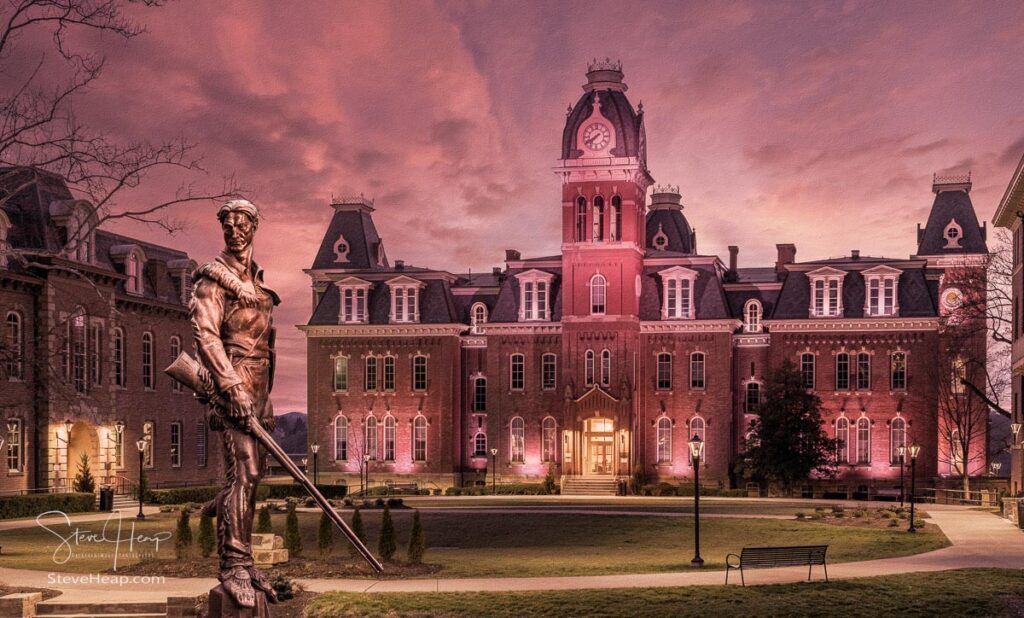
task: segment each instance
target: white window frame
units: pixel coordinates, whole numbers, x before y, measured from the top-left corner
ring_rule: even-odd
[[[114,386],[120,388],[126,388],[126,348],[125,344],[126,340],[123,328],[119,327],[114,327],[112,331],[114,351],[113,366],[114,371],[113,380]]]
[[[482,431],[478,431],[474,436],[473,442],[474,446],[473,457],[482,457],[486,458],[488,454],[487,445],[487,438],[486,433]]]
[[[339,292],[339,323],[348,324],[362,324],[369,322],[369,297],[372,284],[368,281],[355,277],[347,277],[334,283]],[[393,315],[394,300],[392,300],[392,313]]]
[[[5,420],[4,425],[4,433],[6,436],[6,460],[9,474],[23,474],[25,470],[24,427],[21,418],[10,418]],[[15,430],[13,432],[8,429],[7,424],[12,422],[16,424]]]
[[[394,462],[396,459],[397,433],[397,420],[393,415],[389,414],[384,417],[383,422],[384,462]]]
[[[428,378],[429,372],[429,365],[428,356],[421,354],[414,355],[411,362],[412,374],[412,390],[415,392],[424,392],[428,390],[429,382]]]
[[[850,353],[846,351],[841,351],[835,355],[835,391],[848,391],[852,390],[851,380],[852,370]],[[845,360],[845,371],[841,374],[841,367]],[[843,377],[845,383],[841,383],[840,377]]]
[[[890,390],[897,391],[903,391],[907,390],[908,374],[908,355],[906,351],[901,350],[897,350],[890,353],[890,365],[889,369],[890,377]],[[902,363],[901,372],[900,370],[902,384],[897,385],[897,362]],[[897,356],[901,357],[899,362]]]
[[[906,446],[906,420],[899,416],[895,416],[890,422],[890,463],[893,465],[899,465],[901,462],[897,450],[900,446]]]
[[[872,317],[890,317],[899,315],[899,304],[898,300],[899,286],[899,279],[902,271],[885,265],[881,265],[864,271],[865,288],[864,315]]]
[[[172,421],[169,425],[169,450],[171,465],[172,469],[181,467],[182,453],[182,423],[179,421]]]
[[[145,443],[143,454],[144,467],[152,470],[155,466],[155,461],[153,455],[154,451],[156,434],[154,421],[145,421],[143,424],[143,430],[142,432]]]
[[[657,422],[656,429],[657,463],[661,465],[671,464],[673,456],[672,449],[672,442],[673,438],[672,431],[672,420],[665,416],[661,416]]]
[[[155,390],[155,369],[154,365],[155,351],[155,340],[152,332],[146,331],[142,337],[142,355],[141,359],[142,373],[142,383],[145,390],[150,391]],[[147,343],[148,345],[148,354],[147,351]]]
[[[850,446],[850,422],[848,418],[844,416],[837,419],[835,427],[836,450],[837,464],[848,464],[850,460],[849,456]]]
[[[405,276],[400,276],[386,282],[389,288],[390,296],[390,323],[418,323],[420,319],[420,292],[425,286],[424,282]]]
[[[472,305],[470,311],[470,320],[471,332],[475,333],[479,333],[479,326],[487,323],[488,317],[488,309],[485,303],[477,302]]]
[[[380,390],[384,392],[394,392],[396,389],[396,357],[390,354],[382,356],[381,371],[381,386]]]
[[[380,367],[381,363],[377,356],[369,355],[364,360],[364,392],[376,392],[380,385]]]
[[[520,289],[519,310],[519,321],[550,321],[551,285],[554,275],[537,269],[531,269],[515,275]]]
[[[861,351],[856,354],[856,372],[855,385],[857,391],[870,391],[872,382],[871,377],[871,354],[865,351]],[[862,362],[866,359],[866,363]]]
[[[856,464],[861,465],[870,465],[871,461],[871,421],[865,416],[861,416],[856,420],[855,429],[857,433],[856,456]],[[862,435],[862,431],[866,429],[866,437]]]
[[[759,407],[763,398],[761,382],[752,381],[745,384],[743,393],[744,399],[744,412],[747,414],[759,414]],[[757,400],[752,406],[750,394],[752,390],[757,392]]]
[[[364,421],[364,454],[369,456],[370,460],[377,460],[378,456],[379,436],[380,427],[377,419],[373,414],[369,414]]]
[[[690,354],[689,372],[690,374],[690,390],[696,390],[701,391],[706,390],[706,353],[699,351],[695,351]]]
[[[510,380],[509,385],[511,391],[521,392],[525,390],[525,354],[519,353],[514,353],[510,355],[509,370],[509,374]]]
[[[843,282],[847,272],[829,267],[824,267],[807,273],[810,287],[810,293],[809,316],[816,318],[840,318],[844,316],[843,297]]]
[[[335,419],[333,424],[334,432],[334,461],[348,461],[349,439],[349,422],[346,416],[339,414]]]
[[[595,379],[596,361],[596,355],[593,349],[589,349],[585,351],[584,372],[585,373],[584,382],[586,387],[593,387],[596,383]]]
[[[694,289],[699,273],[694,270],[680,266],[676,266],[657,272],[663,283],[661,318],[665,320],[694,319],[696,313]]]
[[[816,387],[816,355],[808,350],[800,354],[800,362],[801,382],[803,387],[808,390],[814,390]],[[809,375],[810,379],[808,382],[808,364],[809,366]]]
[[[762,325],[763,307],[760,301],[756,299],[750,299],[745,303],[743,312],[744,318],[744,332],[749,333],[760,333],[762,329]]]
[[[510,463],[525,463],[525,420],[520,416],[516,416],[511,419],[509,424],[510,438]]]
[[[542,390],[551,391],[557,389],[557,355],[551,352],[542,354],[541,361],[541,384]]]
[[[339,393],[348,392],[349,386],[349,358],[343,354],[332,357],[332,392]]]
[[[588,283],[590,303],[590,315],[604,315],[607,313],[608,287],[608,282],[606,277],[600,273],[595,273],[590,279]]]
[[[472,395],[472,408],[474,412],[486,412],[487,404],[487,381],[485,377],[479,376],[473,378],[472,383],[473,390]]]
[[[5,335],[10,353],[6,361],[6,373],[8,381],[20,381],[24,379],[24,321],[22,315],[16,311],[8,311],[5,320]]]
[[[557,459],[557,422],[553,417],[547,416],[542,420],[541,437],[541,463],[554,463]]]
[[[417,462],[427,462],[428,429],[428,421],[426,417],[421,414],[413,418],[412,437],[412,461]]]
[[[612,366],[611,351],[607,349],[603,349],[601,353],[601,370],[600,372],[601,386],[606,388],[610,387]]]
[[[656,365],[655,384],[656,390],[663,391],[671,391],[673,387],[673,355],[668,352],[661,352],[656,355]]]

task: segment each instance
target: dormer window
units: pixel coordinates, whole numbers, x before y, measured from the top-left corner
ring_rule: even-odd
[[[662,319],[694,319],[695,311],[693,299],[695,283],[698,275],[696,271],[679,266],[660,271],[658,275],[662,278],[664,291],[662,309]]]
[[[898,283],[901,272],[897,269],[886,266],[880,266],[864,271],[866,291],[865,296],[865,316],[893,316],[898,315]]]
[[[471,328],[474,333],[479,332],[479,326],[486,323],[488,318],[488,313],[486,305],[482,302],[478,302],[473,305],[470,312]]]
[[[417,280],[407,277],[399,277],[388,282],[391,294],[391,323],[414,323],[419,322],[419,293],[424,284]]]
[[[350,248],[348,243],[343,236],[339,236],[339,238],[334,245],[335,261],[339,263],[348,262],[348,255]]]
[[[196,268],[196,264],[193,260],[185,258],[168,262],[168,271],[175,282],[175,286],[179,294],[179,300],[183,305],[187,305],[191,299],[192,287],[191,282],[192,278],[192,274]]]
[[[519,317],[520,321],[546,321],[550,319],[550,312],[549,308],[552,274],[534,269],[516,275],[520,286],[520,298]]]
[[[49,211],[51,219],[62,231],[64,246],[64,253],[68,259],[85,263],[92,263],[94,259],[94,248],[95,228],[98,222],[94,207],[88,202],[84,200],[55,200],[50,204]]]
[[[839,317],[843,316],[842,295],[842,285],[846,272],[827,267],[807,273],[811,289],[811,300],[809,312],[812,317]]]
[[[761,332],[762,307],[758,300],[752,299],[747,301],[744,308],[744,332],[749,333],[757,333]]]
[[[355,277],[348,277],[336,283],[339,290],[340,303],[339,308],[339,322],[344,323],[366,323],[368,318],[368,297],[371,283]]]
[[[121,266],[125,278],[124,289],[127,294],[142,295],[144,291],[143,275],[146,258],[141,248],[137,245],[115,245],[110,248],[110,256],[113,261]]]

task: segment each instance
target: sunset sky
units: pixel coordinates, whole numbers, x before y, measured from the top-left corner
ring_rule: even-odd
[[[331,213],[330,195],[364,194],[376,201],[375,219],[391,260],[461,272],[488,270],[502,261],[504,248],[516,248],[526,256],[558,253],[561,191],[551,168],[557,158],[566,108],[580,96],[590,58],[621,59],[631,102],[644,104],[651,172],[659,183],[679,184],[701,253],[727,256],[726,245],[740,245],[740,267],[772,264],[777,242],[794,242],[801,260],[849,254],[905,256],[915,251],[915,230],[930,208],[933,172],[973,172],[973,201],[981,219],[990,219],[1024,147],[1024,4],[1017,2],[837,2],[781,3],[477,2],[323,3],[210,1],[131,9],[149,32],[128,43],[109,37],[90,37],[82,44],[107,55],[108,68],[94,89],[74,102],[80,120],[125,140],[185,136],[199,144],[210,177],[188,179],[217,185],[232,173],[266,214],[257,239],[257,257],[284,300],[276,315],[281,348],[274,403],[278,412],[306,409],[305,342],[295,325],[306,322],[310,310],[309,267]],[[200,263],[216,254],[220,241],[212,204],[182,208],[174,214],[190,225],[172,238],[157,229],[121,227],[150,241],[185,248]],[[158,176],[131,197],[140,202],[159,198],[183,179]]]

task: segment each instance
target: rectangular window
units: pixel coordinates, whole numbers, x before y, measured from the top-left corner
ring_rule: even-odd
[[[524,390],[525,374],[525,356],[521,354],[513,354],[511,357],[510,367],[511,389],[519,391]]]
[[[365,321],[366,311],[366,288],[347,287],[342,290],[343,303],[342,320],[348,323],[360,323]]]
[[[678,286],[679,281],[675,279],[670,279],[666,281],[666,295],[667,309],[666,313],[668,318],[677,318],[678,296],[679,293]]]
[[[760,396],[760,383],[752,382],[747,384],[746,390],[745,407],[745,412],[749,414],[756,414],[759,412]]]
[[[170,425],[170,461],[172,467],[180,467],[181,463],[181,422],[172,422]]]
[[[555,354],[544,354],[542,357],[542,369],[541,382],[543,390],[554,390],[556,387],[556,366],[557,358]]]
[[[335,358],[334,363],[334,374],[333,381],[334,391],[339,392],[347,391],[348,387],[348,358],[340,356]]]
[[[102,384],[100,349],[102,342],[102,338],[101,325],[97,323],[90,324],[90,343],[89,347],[90,357],[90,367],[91,381],[93,385],[98,386]]]
[[[963,382],[966,378],[966,364],[963,358],[958,357],[953,359],[952,363],[951,392],[957,395],[961,395],[965,393],[965,386]]]
[[[869,315],[880,315],[880,281],[877,279],[871,279],[869,283]]]
[[[842,464],[848,463],[849,459],[848,453],[849,435],[849,421],[845,418],[841,418],[836,420],[836,428],[835,432],[836,446],[837,451],[836,456],[837,463]]]
[[[906,368],[906,355],[902,352],[896,352],[891,355],[891,386],[892,390],[906,390],[906,380],[907,375]]]
[[[849,355],[845,353],[841,353],[836,356],[836,379],[835,390],[849,390],[850,384],[849,378],[850,374]]]
[[[883,308],[885,315],[895,315],[895,279],[886,279],[884,283],[883,294]]]
[[[413,360],[413,390],[418,391],[423,391],[427,390],[427,357],[423,356],[416,356]]]
[[[85,315],[77,315],[73,318],[72,325],[72,349],[73,355],[72,359],[73,365],[72,372],[74,389],[76,393],[82,394],[87,392],[87,343],[86,320]]]
[[[828,316],[837,316],[839,313],[838,309],[839,305],[839,281],[834,279],[828,281]]]
[[[537,281],[537,293],[536,297],[537,301],[536,313],[539,320],[547,320],[547,282],[541,281]]]
[[[824,280],[817,280],[814,284],[814,312],[815,316],[822,316],[826,314],[824,312],[825,284]]]
[[[867,418],[861,417],[857,423],[857,464],[866,464],[870,463],[870,422]]]
[[[870,390],[871,385],[870,364],[870,355],[867,353],[859,353],[857,356],[857,390]]]
[[[548,285],[546,281],[527,281],[523,283],[522,314],[524,320],[547,320],[548,289]]]
[[[114,331],[114,356],[113,365],[115,386],[122,388],[126,386],[125,365],[125,355],[124,357],[125,347],[123,330],[117,327]]]
[[[124,466],[124,455],[125,433],[123,429],[119,432],[115,430],[112,434],[113,446],[113,466],[118,469],[122,469]]]
[[[365,359],[364,388],[365,391],[377,391],[377,377],[378,361],[377,357],[370,356]]]
[[[672,386],[672,355],[667,353],[658,354],[657,361],[657,390],[671,390]]]
[[[704,353],[698,352],[691,354],[690,365],[690,378],[691,376],[690,388],[694,390],[703,390],[705,387],[705,357]]]
[[[594,385],[595,371],[595,355],[593,350],[587,350],[585,354],[585,385],[589,387]]]
[[[196,453],[197,465],[200,467],[206,467],[208,457],[207,450],[207,441],[208,437],[207,432],[207,426],[205,420],[198,420],[196,426]]]
[[[485,412],[487,408],[487,402],[486,379],[482,378],[478,378],[474,380],[473,409],[476,412]]]
[[[394,417],[389,416],[384,419],[384,461],[395,461],[396,432],[396,422]]]
[[[153,364],[154,358],[153,341],[153,337],[151,333],[144,333],[143,337],[142,358],[142,366],[143,386],[147,389],[154,389],[154,368]]]
[[[395,358],[391,356],[386,356],[383,360],[384,369],[383,370],[384,375],[383,378],[383,389],[386,391],[395,391]]]
[[[680,292],[678,317],[683,318],[691,318],[691,297],[690,290],[691,282],[687,279],[683,279],[679,281],[680,285]]]
[[[391,288],[393,299],[392,313],[394,322],[415,322],[417,318],[417,297],[418,291],[416,287],[410,286],[396,286]]]
[[[427,437],[427,421],[425,417],[419,416],[414,420],[413,429],[413,460],[419,462],[426,461]]]
[[[534,319],[534,282],[526,282],[524,285],[524,295],[523,299],[524,307],[524,319],[529,320]]]
[[[804,389],[813,390],[815,387],[815,356],[811,353],[805,353],[801,355],[801,371],[802,385]]]
[[[20,419],[11,419],[7,421],[6,441],[7,443],[7,463],[8,471],[12,473],[18,473],[23,472],[22,465],[23,456],[22,437],[22,423]]]

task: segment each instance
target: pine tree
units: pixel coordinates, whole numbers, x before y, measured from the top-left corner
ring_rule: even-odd
[[[207,558],[214,552],[216,542],[213,518],[203,513],[200,518],[198,537],[198,543],[202,557]]]
[[[414,510],[413,525],[408,548],[408,562],[411,564],[421,564],[425,550],[425,537],[421,522],[419,509]]]
[[[259,510],[255,532],[262,534],[273,533],[271,518],[270,506],[265,506]]]
[[[351,523],[352,530],[357,538],[365,544],[366,540],[366,536],[362,518],[360,513],[360,509],[357,506],[354,510]],[[351,556],[356,557],[360,555],[354,544],[349,543],[349,552]]]
[[[556,485],[554,473],[554,465],[550,464],[543,482],[544,493],[550,495],[556,493]]]
[[[87,453],[82,452],[78,466],[78,471],[75,477],[73,487],[76,492],[87,493],[93,493],[95,490],[95,480],[89,468],[89,458]]]
[[[175,553],[178,560],[183,559],[188,557],[189,551],[193,540],[190,525],[190,520],[189,511],[186,507],[181,510],[177,524],[177,528],[175,538]]]
[[[382,525],[378,545],[378,552],[381,558],[386,561],[390,561],[393,557],[397,549],[394,527],[390,513],[390,508],[385,505],[382,518]]]
[[[322,512],[319,523],[318,532],[318,548],[322,558],[326,558],[331,552],[334,546],[333,529],[333,523],[326,512]]]
[[[296,503],[292,502],[288,506],[288,510],[286,518],[286,527],[284,540],[286,549],[289,551],[289,557],[300,557],[303,547],[296,509]]]

